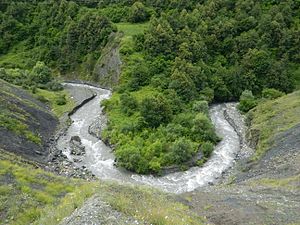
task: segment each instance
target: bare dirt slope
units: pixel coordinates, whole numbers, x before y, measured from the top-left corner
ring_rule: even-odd
[[[209,221],[215,224],[275,224],[300,224],[300,122],[299,124],[273,137],[274,142],[267,152],[260,160],[253,162],[246,160],[238,162],[237,167],[238,169],[233,172],[225,184],[198,190],[191,193],[187,193],[182,196],[194,211],[200,215],[206,216]]]
[[[4,150],[16,153],[28,159],[40,162],[45,162],[49,153],[47,149],[49,145],[49,140],[54,133],[58,123],[58,121],[55,117],[45,105],[34,98],[25,91],[2,80],[0,80],[0,111],[1,115],[0,138],[0,148],[4,149]]]

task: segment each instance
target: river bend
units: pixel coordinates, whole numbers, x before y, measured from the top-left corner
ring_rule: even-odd
[[[100,106],[101,101],[110,97],[112,93],[108,90],[99,88],[83,84],[72,84],[69,83],[65,84],[68,88],[77,89],[88,88],[97,94],[97,96],[74,113],[71,117],[73,122],[68,129],[65,134],[58,139],[57,146],[72,162],[76,158],[70,154],[70,148],[69,144],[72,136],[79,136],[85,148],[86,154],[78,161],[74,163],[80,166],[84,166],[99,178],[107,180],[113,180],[126,183],[143,184],[152,186],[168,192],[177,193],[192,191],[197,188],[205,186],[214,183],[217,179],[221,177],[224,172],[231,167],[240,149],[240,144],[239,137],[232,126],[228,123],[224,116],[225,108],[229,114],[236,115],[236,110],[235,105],[230,103],[214,105],[210,109],[210,115],[217,133],[223,139],[218,144],[207,163],[202,167],[194,167],[184,172],[177,172],[160,177],[149,175],[140,175],[134,174],[114,166],[114,156],[110,148],[97,138],[89,133],[89,126],[99,119],[103,118],[102,109]]]

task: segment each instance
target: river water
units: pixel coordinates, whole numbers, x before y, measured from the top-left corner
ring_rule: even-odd
[[[188,192],[215,182],[228,169],[232,166],[237,154],[240,150],[240,144],[239,137],[232,126],[228,123],[224,116],[224,109],[231,115],[236,116],[237,112],[234,104],[230,103],[214,105],[210,109],[210,113],[211,119],[215,127],[217,133],[222,139],[215,148],[209,160],[205,163],[203,167],[194,167],[184,172],[177,172],[160,177],[149,175],[140,175],[134,174],[114,166],[114,156],[109,147],[100,140],[89,133],[89,126],[99,119],[103,118],[100,103],[102,100],[107,99],[111,96],[111,91],[82,84],[65,84],[70,88],[76,89],[87,88],[95,92],[98,95],[92,100],[79,109],[76,113],[71,116],[73,122],[65,134],[58,139],[57,146],[71,161],[78,160],[78,156],[71,156],[69,143],[72,136],[79,136],[86,150],[86,154],[80,157],[80,162],[74,163],[80,166],[84,166],[95,174],[98,178],[108,180],[113,180],[126,183],[143,184],[152,186],[168,192],[179,193]]]

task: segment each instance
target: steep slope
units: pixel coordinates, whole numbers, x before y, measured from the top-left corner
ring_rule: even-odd
[[[59,121],[51,112],[47,106],[36,99],[25,91],[2,80],[0,80],[0,137],[1,135],[0,144],[0,148],[7,151],[13,152],[25,157],[25,158],[40,162],[45,162],[48,155],[47,149],[49,140],[54,133]]]
[[[188,202],[199,215],[205,215],[212,222],[216,224],[298,224],[300,220],[300,133],[300,92],[298,91],[275,100],[262,102],[250,113],[251,123],[249,132],[257,146],[256,153],[251,157],[238,161],[236,168],[232,171],[227,180],[227,184],[207,188],[183,195]]]

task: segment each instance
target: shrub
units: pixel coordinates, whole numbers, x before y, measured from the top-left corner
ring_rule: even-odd
[[[209,103],[211,103],[213,101],[214,97],[214,90],[210,88],[206,87],[208,88],[204,88],[200,93],[200,98],[207,101]]]
[[[209,118],[203,113],[198,113],[195,117],[195,119],[191,122],[193,122],[193,126],[191,130],[191,135],[194,141],[209,141],[216,142],[218,141],[218,137],[216,135],[214,131],[214,128]]]
[[[268,89],[263,89],[262,93],[262,97],[268,99],[272,99],[270,100],[275,99],[281,97],[285,94],[284,93],[278,90],[271,88],[266,88]]]
[[[149,17],[150,16],[148,11],[146,7],[145,7],[143,3],[139,2],[135,2],[131,7],[129,11],[128,21],[135,23],[142,22],[146,21]]]
[[[252,91],[246,90],[244,91],[243,91],[240,97],[240,102],[238,106],[238,109],[243,112],[247,112],[251,109],[255,107],[257,104],[257,102],[255,98],[252,93]]]
[[[121,108],[122,112],[129,116],[133,114],[138,105],[137,101],[136,100],[131,94],[126,92],[120,96],[120,100]]]
[[[42,84],[45,84],[51,81],[52,79],[52,74],[50,68],[46,66],[44,62],[41,62],[39,60],[33,68],[31,74],[31,78],[34,82]]]
[[[213,151],[214,149],[214,145],[210,142],[204,142],[201,146],[201,147],[204,157],[209,158],[209,157]]]
[[[193,105],[192,107],[193,111],[197,112],[201,112],[205,114],[208,114],[209,110],[208,102],[206,101],[196,101]]]
[[[46,89],[53,91],[59,91],[63,90],[63,87],[59,82],[55,81],[51,81],[46,84]]]
[[[190,140],[183,138],[181,138],[177,140],[171,145],[171,150],[173,157],[173,161],[177,164],[181,164],[185,162],[186,162],[192,158],[194,151],[195,153],[193,144]]]
[[[170,106],[166,100],[162,95],[157,95],[159,96],[146,98],[141,102],[140,111],[142,116],[149,127],[155,128],[159,126],[160,124],[167,123],[171,120],[172,112]]]
[[[61,95],[57,97],[59,98],[56,99],[56,104],[59,105],[65,105],[67,103],[66,96],[65,95]]]

